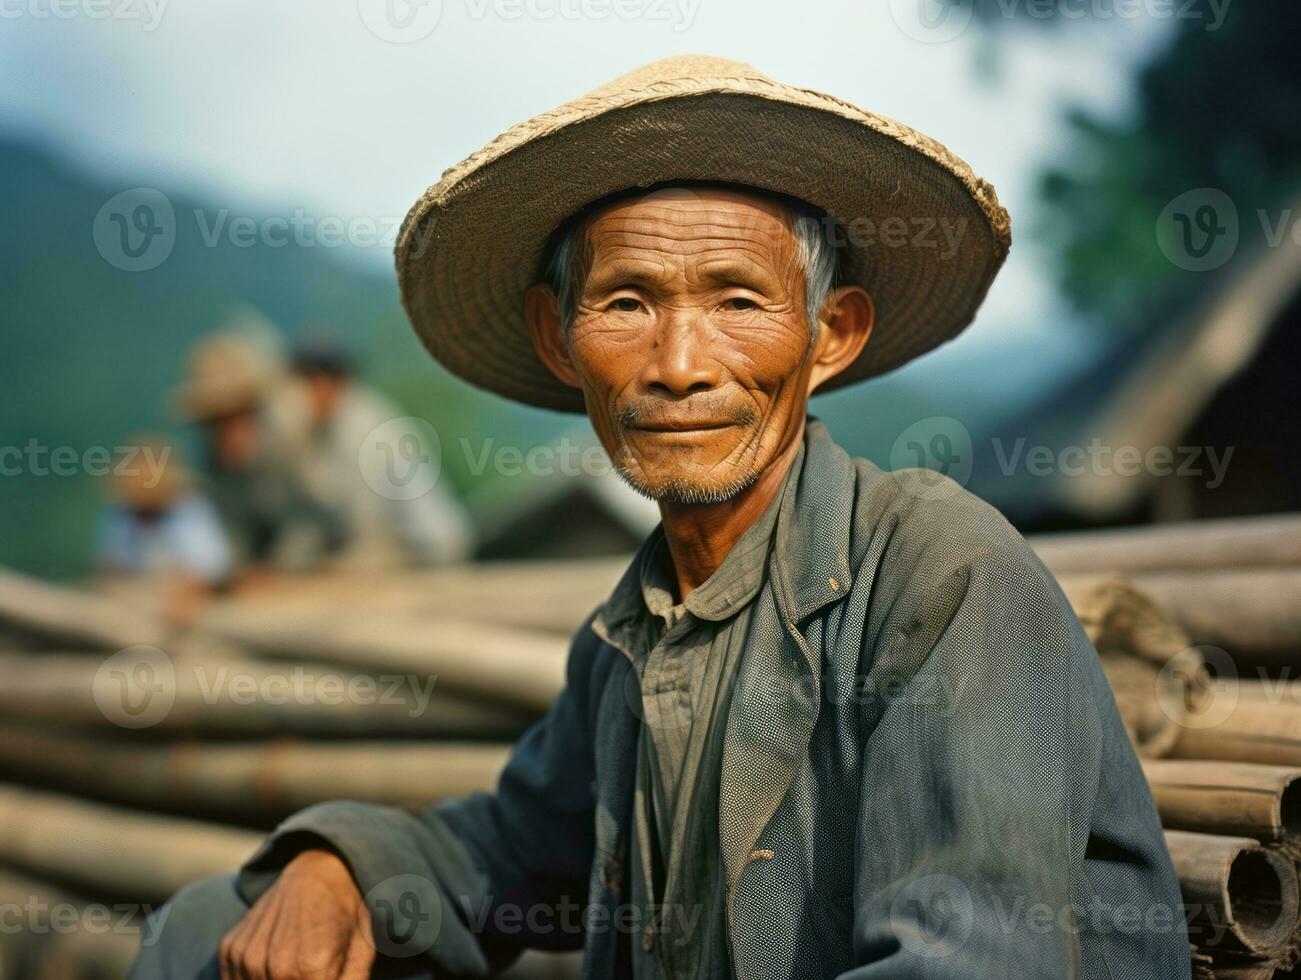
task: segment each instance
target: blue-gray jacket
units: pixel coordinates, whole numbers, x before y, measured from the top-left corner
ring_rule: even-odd
[[[844,980],[1069,977],[1181,980],[1190,976],[1189,946],[1176,882],[1153,802],[1094,651],[1053,578],[999,513],[945,479],[919,471],[888,473],[842,452],[819,421],[809,420],[803,469],[781,500],[774,547],[728,717],[720,788],[719,839],[729,883],[727,918],[738,980],[840,977]],[[381,926],[381,950],[430,956],[447,971],[481,976],[525,947],[584,950],[584,975],[598,980],[629,975],[629,943],[647,940],[627,902],[628,844],[639,719],[629,700],[638,687],[629,661],[584,625],[573,640],[564,692],[518,743],[496,791],[436,805],[421,813],[349,802],[317,805],[287,820],[241,874],[240,889],[254,899],[292,851],[324,838],[346,858]]]

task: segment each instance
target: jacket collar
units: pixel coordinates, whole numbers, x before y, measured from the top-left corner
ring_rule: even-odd
[[[784,485],[769,572],[774,611],[781,621],[780,639],[752,646],[741,663],[736,692],[729,710],[720,781],[719,832],[728,884],[726,903],[730,924],[743,869],[762,853],[753,849],[787,793],[807,753],[822,705],[822,648],[819,640],[810,641],[803,631],[812,616],[847,595],[851,584],[850,555],[851,520],[857,492],[855,463],[832,440],[823,422],[807,419],[803,448],[804,464],[796,479]],[[745,949],[739,948],[733,931],[733,954],[738,978],[754,974]]]
[[[779,607],[788,623],[797,624],[847,594],[852,580],[849,561],[849,549],[856,474],[852,460],[832,439],[824,423],[811,416],[807,420],[804,438],[804,464],[796,479],[785,485],[770,568]]]

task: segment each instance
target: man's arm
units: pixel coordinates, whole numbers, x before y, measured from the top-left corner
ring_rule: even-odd
[[[494,794],[480,793],[413,813],[399,808],[351,802],[316,804],[283,822],[241,871],[237,888],[254,907],[223,946],[223,968],[228,976],[277,976],[260,972],[271,951],[300,948],[303,957],[320,958],[326,946],[336,964],[346,962],[367,917],[374,928],[374,948],[391,956],[427,956],[444,969],[464,975],[484,975],[528,947],[562,949],[582,946],[578,912],[585,904],[593,846],[594,775],[590,725],[600,642],[584,623],[570,650],[566,686],[547,714],[518,740]],[[347,911],[364,905],[369,914],[350,918]],[[566,918],[557,917],[553,909],[570,909]],[[256,964],[256,972],[240,972],[245,964]]]
[[[902,590],[878,636],[872,674],[882,695],[866,715],[856,872],[854,945],[859,965],[841,980],[936,980],[991,976],[1157,975],[1188,976],[1187,940],[1181,929],[1109,943],[1107,952],[1082,947],[1078,930],[1115,928],[1107,920],[1117,902],[1172,905],[1179,926],[1179,895],[1153,804],[1088,640],[1048,573],[1018,540],[949,562],[943,572],[930,571]],[[1091,876],[1084,857],[1094,849],[1090,827],[1104,759],[1119,770],[1106,778],[1133,783],[1124,832],[1108,842],[1106,859],[1125,867],[1127,888],[1112,888],[1106,875]]]

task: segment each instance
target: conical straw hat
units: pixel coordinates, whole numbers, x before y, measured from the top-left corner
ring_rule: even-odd
[[[539,279],[543,251],[553,230],[585,205],[619,191],[677,181],[720,181],[796,196],[828,212],[844,228],[846,279],[871,291],[878,311],[873,335],[857,362],[819,390],[828,390],[884,373],[954,337],[972,320],[1010,247],[1010,221],[991,186],[938,142],[902,124],[824,94],[775,82],[745,63],[699,55],[670,58],[647,65],[558,108],[515,126],[448,171],[412,206],[398,239],[396,262],[402,300],[416,331],[435,358],[464,380],[515,400],[550,409],[583,411],[582,394],[555,379],[534,352],[523,313],[525,290]]]

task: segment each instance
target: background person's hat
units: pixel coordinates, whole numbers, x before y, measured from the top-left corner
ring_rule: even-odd
[[[682,180],[742,184],[793,196],[828,211],[847,231],[842,282],[860,284],[874,295],[877,315],[873,334],[858,361],[819,390],[828,390],[886,372],[954,337],[972,320],[1010,246],[1010,222],[992,187],[942,145],[910,128],[826,95],[773,81],[746,64],[705,56],[683,56],[652,63],[550,112],[515,126],[445,173],[410,210],[398,239],[396,262],[403,303],[417,332],[434,357],[462,379],[516,400],[545,408],[583,411],[582,394],[556,380],[535,354],[523,312],[525,290],[539,279],[541,256],[553,230],[586,205],[618,191]]]
[[[344,377],[354,374],[354,362],[350,351],[331,328],[317,324],[307,329],[295,340],[290,353],[290,364],[293,370],[301,374],[314,374]]]
[[[210,335],[197,344],[189,357],[186,380],[171,395],[176,409],[183,418],[192,421],[205,421],[255,409],[263,402],[276,372],[276,364],[250,340],[230,332]]]

